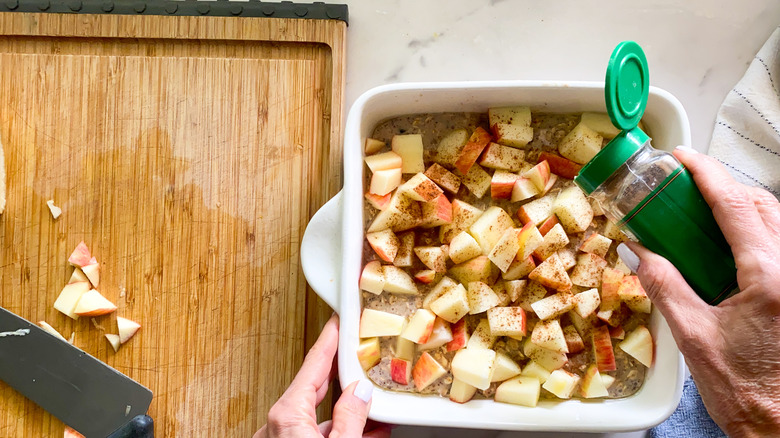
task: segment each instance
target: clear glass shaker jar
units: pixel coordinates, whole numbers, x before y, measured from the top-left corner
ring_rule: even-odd
[[[716,304],[736,291],[736,268],[731,250],[713,216],[710,208],[700,193],[687,169],[670,153],[654,149],[648,135],[636,126],[643,115],[649,92],[646,58],[640,46],[633,42],[622,42],[613,52],[607,72],[605,91],[608,112],[614,124],[624,130],[584,166],[574,181],[587,194],[598,202],[609,219],[615,221],[621,229],[634,237],[649,249],[668,259],[676,267],[699,296],[710,304]]]

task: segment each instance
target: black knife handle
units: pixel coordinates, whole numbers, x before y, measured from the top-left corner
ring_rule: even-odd
[[[106,438],[154,438],[154,423],[151,417],[147,415],[138,415],[131,420],[119,429]]]

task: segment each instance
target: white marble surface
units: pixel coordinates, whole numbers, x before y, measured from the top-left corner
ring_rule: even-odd
[[[350,19],[348,35],[347,88],[347,109],[362,92],[378,85],[395,82],[523,79],[603,81],[607,60],[616,43],[628,39],[639,41],[648,56],[652,84],[670,91],[683,103],[690,119],[694,146],[701,151],[707,150],[716,113],[726,94],[742,75],[755,54],[780,21],[780,3],[776,0],[695,0],[691,1],[651,0],[640,1],[608,0],[587,1],[577,0],[348,0]],[[398,427],[393,437],[501,438],[516,437],[597,437],[601,435],[571,434],[532,434],[405,427]],[[645,436],[644,432],[603,436],[628,438]]]

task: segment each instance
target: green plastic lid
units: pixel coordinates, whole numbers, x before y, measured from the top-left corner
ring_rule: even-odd
[[[589,194],[605,181],[648,140],[649,136],[637,127],[645,110],[649,93],[649,74],[646,58],[642,49],[635,41],[624,41],[617,46],[611,55],[606,73],[605,96],[607,111],[614,125],[623,131],[612,140],[592,159],[584,166],[574,180],[579,187]]]

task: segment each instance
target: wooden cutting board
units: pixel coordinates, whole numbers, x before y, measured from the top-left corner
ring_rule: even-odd
[[[214,17],[120,16],[0,13],[0,138],[5,146],[9,204],[0,219],[0,306],[32,321],[46,320],[67,338],[75,331],[75,345],[150,388],[155,394],[149,413],[155,420],[158,437],[249,436],[265,422],[267,411],[287,387],[331,311],[307,287],[299,265],[299,246],[307,221],[340,186],[343,90],[346,24],[341,21]],[[73,321],[51,307],[72,272],[66,261],[71,251],[83,239],[102,265],[99,290],[119,307],[115,315]],[[63,436],[63,424],[0,382],[0,436],[27,437]],[[103,334],[117,332],[116,315],[138,321],[143,328],[115,354]],[[54,221],[45,203],[51,198],[63,210],[62,216]]]

